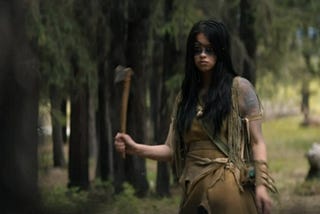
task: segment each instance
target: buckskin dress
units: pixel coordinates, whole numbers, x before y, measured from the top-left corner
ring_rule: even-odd
[[[254,196],[253,189],[248,187],[239,188],[240,183],[237,177],[237,169],[219,149],[216,145],[212,143],[204,128],[199,120],[195,118],[192,124],[191,129],[184,137],[184,142],[188,145],[188,150],[185,161],[185,166],[180,179],[180,184],[182,185],[183,193],[182,202],[180,208],[180,213],[187,214],[193,214],[198,213],[200,209],[205,210],[209,213],[224,214],[252,214],[257,213]],[[225,136],[221,136],[221,139],[225,140]]]
[[[177,142],[177,137],[174,126],[175,115],[173,115],[169,133],[169,145],[172,149],[174,153],[174,159],[178,173],[180,185],[182,186],[182,199],[179,210],[179,214],[195,214],[199,213],[218,214],[254,214],[258,213],[255,202],[254,187],[241,185],[239,167],[236,167],[230,159],[213,141],[212,136],[209,136],[207,127],[200,118],[194,117],[190,130],[182,137],[183,144],[187,149],[182,156]],[[239,111],[233,111],[238,108],[238,83],[239,76],[234,81],[232,89],[232,97],[233,109],[231,114],[223,123],[219,139],[228,146],[228,142],[234,142],[240,145],[244,138],[243,126],[240,122]],[[260,113],[260,105],[259,109],[255,109],[252,113]],[[176,108],[179,101],[176,99]]]

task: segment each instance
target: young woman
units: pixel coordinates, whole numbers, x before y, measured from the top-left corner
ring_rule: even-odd
[[[267,153],[261,129],[261,106],[252,85],[244,78],[238,77],[233,67],[230,55],[230,43],[229,34],[226,28],[222,23],[212,20],[205,20],[195,24],[191,30],[187,42],[185,75],[180,94],[177,98],[166,142],[162,145],[151,145],[137,144],[128,134],[118,133],[115,138],[115,146],[117,151],[161,161],[174,161],[183,191],[183,195],[179,213],[221,213],[237,214],[259,213],[271,213],[271,201],[267,189],[275,190],[267,170]],[[254,170],[248,170],[250,162]]]

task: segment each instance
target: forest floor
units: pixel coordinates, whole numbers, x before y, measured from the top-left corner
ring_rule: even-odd
[[[273,201],[273,213],[288,213],[292,214],[305,213],[309,214],[320,213],[320,181],[310,182],[304,182],[309,169],[308,162],[305,156],[306,153],[314,142],[320,142],[320,136],[319,127],[301,127],[299,124],[302,118],[297,116],[292,116],[273,120],[266,121],[263,126],[263,130],[268,149],[269,168],[279,191],[278,195],[272,195]],[[148,179],[150,184],[151,190],[150,196],[142,199],[134,197],[132,189],[128,187],[123,195],[115,197],[109,197],[96,191],[95,194],[95,199],[99,198],[95,203],[91,197],[91,206],[88,208],[78,208],[87,203],[88,194],[74,196],[72,200],[68,197],[64,197],[67,184],[67,168],[57,169],[50,167],[51,162],[49,153],[50,149],[47,145],[39,148],[40,163],[39,184],[42,191],[44,207],[47,213],[61,214],[86,213],[94,214],[121,213],[160,214],[177,213],[180,197],[180,189],[176,186],[172,185],[170,198],[158,198],[153,194],[155,181],[156,169],[156,162],[147,160]],[[94,170],[90,170],[90,176],[93,180]]]

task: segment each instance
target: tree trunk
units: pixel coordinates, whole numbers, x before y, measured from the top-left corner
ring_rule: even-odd
[[[59,115],[60,111],[61,103],[61,96],[58,91],[57,87],[52,85],[50,88],[50,92],[51,110],[52,133],[53,149],[53,161],[54,167],[61,167],[65,166],[65,161],[63,149],[63,138],[61,122],[58,117],[63,115]]]
[[[105,155],[108,154],[105,158],[106,164],[108,164],[110,174],[112,172],[111,178],[115,178],[113,180],[116,194],[122,191],[122,185],[125,180],[125,161],[118,153],[114,153],[113,140],[115,135],[120,129],[120,113],[121,91],[121,86],[115,85],[114,80],[115,67],[118,65],[126,65],[125,51],[126,47],[127,29],[126,17],[127,13],[127,7],[126,0],[111,1],[106,7],[109,8],[108,20],[110,28],[110,47],[107,53],[108,63],[101,65],[100,69],[101,79],[104,83],[101,82],[101,92],[104,91],[102,97],[103,95],[105,101],[101,107],[105,111],[104,116],[104,129],[100,128],[102,137],[104,135],[104,140],[100,138],[100,143],[105,145]]]
[[[62,99],[61,104],[61,112],[64,118],[66,118],[63,122],[62,127],[62,135],[63,143],[66,144],[68,140],[67,132],[67,117],[68,119],[67,110],[67,99],[63,98],[65,99]]]
[[[155,55],[154,60],[162,58],[162,66],[158,69],[158,76],[152,78],[153,84],[157,86],[156,91],[157,91],[156,96],[157,99],[155,103],[156,105],[156,110],[154,113],[154,136],[156,144],[162,144],[165,142],[169,127],[170,119],[170,114],[171,112],[169,106],[169,90],[166,86],[166,81],[171,78],[174,74],[175,67],[174,66],[177,61],[177,52],[175,46],[175,42],[172,36],[166,33],[163,40],[163,52],[159,51],[161,56]],[[158,162],[157,167],[156,193],[161,197],[170,195],[170,175],[168,165],[168,163],[164,162]],[[169,0],[166,0],[164,10],[165,18],[165,22],[169,22],[172,21],[173,6],[173,2]],[[155,48],[161,50],[161,49],[156,46]],[[157,53],[156,49],[153,53]]]
[[[98,93],[99,100],[98,102],[99,108],[98,112],[99,124],[99,142],[97,170],[96,174],[99,177],[105,182],[108,178],[110,174],[111,168],[109,164],[109,158],[110,152],[108,148],[108,138],[107,125],[108,127],[107,120],[107,114],[106,110],[107,106],[107,88],[106,79],[105,64],[104,59],[99,59],[100,61],[98,64],[98,76],[99,80]]]
[[[80,83],[80,86],[74,89],[73,93],[71,95],[71,129],[69,151],[69,182],[68,187],[78,187],[81,189],[86,189],[89,187],[88,160],[88,108],[89,104],[88,97],[88,87],[86,83]],[[73,60],[72,64],[74,71],[74,78],[77,79],[81,74],[78,67],[77,60]]]
[[[138,142],[145,142],[146,138],[145,136],[146,128],[146,94],[145,94],[147,87],[145,61],[147,57],[146,53],[147,49],[147,44],[149,32],[149,19],[151,8],[150,8],[152,1],[139,1],[135,2],[129,2],[128,23],[128,31],[126,57],[128,65],[134,69],[134,75],[132,79],[132,88],[129,101],[128,116],[128,133]],[[149,186],[146,177],[146,171],[145,160],[136,156],[128,156],[126,160],[126,178],[134,187],[138,196],[143,196],[147,193]]]
[[[246,48],[248,55],[251,59],[245,59],[244,64],[243,72],[242,76],[249,80],[253,85],[255,85],[256,79],[256,56],[257,42],[255,32],[255,21],[256,5],[255,7],[256,2],[255,1],[247,0],[241,0],[240,3],[240,25],[239,27],[240,37],[244,44]]]
[[[126,5],[125,0],[120,0],[118,1],[112,1],[108,2],[104,1],[100,2],[104,17],[99,20],[99,24],[97,36],[98,46],[98,64],[99,86],[98,94],[99,98],[99,109],[98,113],[99,117],[99,153],[97,169],[97,175],[103,180],[110,179],[114,181],[115,191],[120,193],[122,184],[124,180],[124,162],[121,158],[114,154],[113,144],[114,142],[114,137],[119,128],[119,115],[120,97],[115,93],[114,74],[114,70],[117,65],[120,64],[124,65],[125,58],[124,54],[126,35],[125,17]],[[106,40],[107,31],[105,21],[110,27],[110,40]],[[107,42],[109,43],[109,49],[105,49]]]
[[[310,122],[309,117],[309,101],[310,93],[309,86],[309,82],[305,81],[304,81],[302,85],[301,96],[301,113],[302,111],[304,118],[303,116],[303,120],[301,124],[301,125],[306,126],[308,126]]]
[[[310,110],[309,102],[310,94],[310,90],[309,86],[310,82],[310,74],[312,74],[314,72],[311,64],[310,54],[306,52],[303,53],[304,60],[306,64],[307,70],[308,68],[308,73],[303,73],[302,81],[301,98],[301,111],[303,114],[304,118],[301,124],[303,126],[308,126],[310,123],[310,119],[309,114]]]
[[[39,96],[38,79],[38,74],[35,68],[35,61],[27,43],[25,28],[25,23],[27,6],[25,1],[13,0],[1,1],[0,14],[0,33],[1,37],[0,44],[0,117],[1,124],[0,135],[0,196],[1,200],[0,205],[0,212],[4,214],[36,213],[39,201],[38,188],[37,141],[38,105]]]
[[[97,138],[96,119],[96,115],[95,94],[93,91],[94,90],[89,90],[88,116],[88,136],[89,152],[89,156],[90,158],[94,158],[97,157]]]
[[[108,121],[109,116],[107,111],[108,99],[110,96],[110,92],[109,88],[112,89],[107,81],[107,76],[109,75],[106,71],[106,52],[105,48],[106,44],[106,31],[103,25],[105,24],[101,17],[98,22],[97,42],[98,46],[97,54],[98,54],[98,108],[98,130],[99,134],[98,145],[98,159],[96,175],[104,181],[108,180],[109,178],[113,177],[113,166],[112,162],[113,158],[113,153],[111,149],[109,144],[111,144],[110,140],[110,134],[108,131],[111,125]],[[107,12],[104,8],[105,17]],[[101,3],[102,5],[105,3]]]
[[[164,84],[163,76],[162,75],[164,70],[163,67],[163,61],[159,60],[159,59],[163,58],[163,48],[164,42],[158,37],[154,38],[153,55],[153,74],[149,76],[150,88],[151,110],[151,116],[153,124],[153,141],[158,145],[163,143],[163,137],[160,132],[161,122],[160,112],[161,112],[162,95],[162,91]],[[164,196],[169,195],[169,189],[167,185],[169,181],[169,176],[168,172],[167,163],[162,162],[158,162],[157,165],[156,190],[156,192],[160,197]]]

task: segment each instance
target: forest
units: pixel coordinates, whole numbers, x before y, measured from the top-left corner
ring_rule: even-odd
[[[263,130],[267,145],[270,171],[275,179],[280,194],[272,196],[274,203],[274,213],[318,213],[320,205],[314,201],[320,200],[320,170],[316,180],[309,181],[305,179],[310,168],[305,155],[314,142],[320,142],[320,47],[320,2],[315,0],[146,0],[3,0],[0,4],[0,144],[0,214],[21,214],[132,213],[176,213],[179,207],[180,193],[173,167],[170,163],[146,160],[133,155],[122,156],[114,150],[114,138],[116,133],[122,130],[124,81],[117,79],[117,71],[128,69],[132,71],[126,115],[126,131],[138,142],[151,145],[164,144],[170,123],[174,100],[179,91],[184,75],[187,36],[193,24],[200,20],[211,18],[222,21],[227,27],[231,36],[232,58],[237,73],[251,82],[255,87],[264,108]]]

